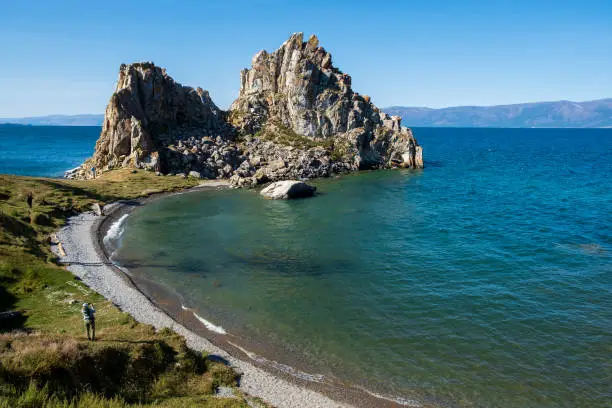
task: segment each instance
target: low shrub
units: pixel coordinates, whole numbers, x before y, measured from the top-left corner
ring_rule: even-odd
[[[213,386],[215,389],[220,386],[236,386],[238,381],[239,377],[236,372],[226,365],[208,360],[207,363],[207,369],[209,373],[213,379]]]
[[[208,359],[200,353],[188,348],[183,338],[171,332],[174,347],[163,340],[147,340],[108,344],[80,342],[69,336],[20,333],[0,334],[0,396],[12,395],[13,406],[44,406],[38,403],[50,396],[79,407],[84,397],[86,401],[98,398],[112,404],[157,402],[172,397],[181,397],[213,394],[216,388],[222,385],[233,386],[237,385],[238,375],[228,366]]]

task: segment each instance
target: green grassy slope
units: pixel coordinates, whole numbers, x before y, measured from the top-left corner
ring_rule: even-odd
[[[214,389],[220,385],[235,386],[238,378],[235,372],[223,364],[187,349],[183,338],[166,329],[156,332],[151,326],[140,324],[84,285],[64,268],[58,265],[49,245],[53,232],[63,225],[69,216],[89,209],[93,203],[105,204],[114,200],[142,197],[158,192],[178,190],[197,185],[198,180],[175,177],[158,177],[148,172],[125,170],[108,172],[96,180],[78,181],[0,175],[0,311],[20,310],[24,317],[7,321],[0,319],[0,407],[122,407],[126,406],[199,407],[247,407],[246,398],[218,398],[214,396]],[[97,343],[87,342],[79,307],[84,302],[94,303],[97,311]],[[31,192],[34,197],[33,209],[28,208],[26,197]]]

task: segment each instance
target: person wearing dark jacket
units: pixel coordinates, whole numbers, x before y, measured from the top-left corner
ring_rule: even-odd
[[[95,310],[92,304],[84,303],[82,307],[82,313],[87,335],[88,340],[95,341]],[[90,334],[90,329],[91,331],[91,337]]]

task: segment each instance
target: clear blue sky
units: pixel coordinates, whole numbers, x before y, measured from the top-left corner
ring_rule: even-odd
[[[250,66],[251,56],[260,49],[275,50],[292,32],[316,33],[338,67],[352,76],[355,91],[370,95],[378,106],[398,105],[439,107],[462,105],[484,105],[565,99],[581,101],[612,96],[612,1],[487,0],[379,1],[310,0],[306,1],[85,1],[19,1],[2,1],[0,16],[0,117],[54,114],[102,113],[115,85],[119,64],[148,59],[164,67],[179,83],[208,89],[218,105],[225,109],[238,94],[240,69]]]

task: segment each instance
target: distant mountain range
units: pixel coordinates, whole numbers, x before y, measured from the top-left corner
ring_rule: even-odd
[[[386,113],[403,117],[402,124],[411,127],[489,127],[530,128],[534,127],[547,128],[565,128],[569,127],[590,128],[597,128],[612,127],[612,98],[585,102],[560,101],[491,106],[467,106],[436,109],[417,107],[406,107],[394,106],[383,109]]]
[[[466,106],[435,109],[422,107],[407,107],[395,106],[384,108],[383,111],[391,115],[402,116],[403,124],[410,127],[466,127],[553,128],[575,127],[582,128],[612,128],[612,98],[583,102],[560,101],[490,106]],[[68,126],[102,126],[104,114],[83,114],[81,115],[53,115],[36,117],[0,119],[0,123],[9,123],[25,125]]]
[[[79,115],[54,115],[33,117],[17,118],[0,118],[0,124],[8,124],[6,123],[25,125],[48,126],[102,126],[104,115],[102,114],[81,114]]]

